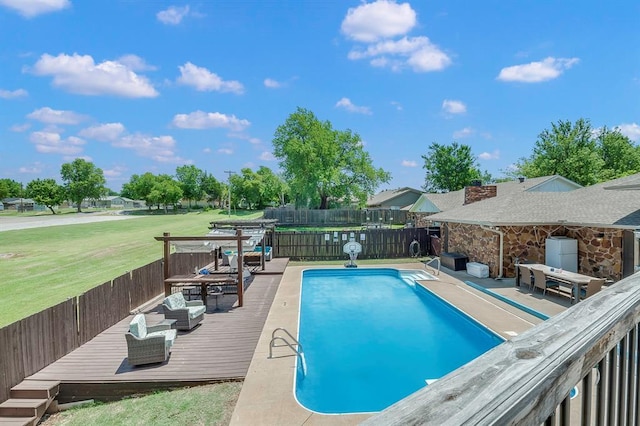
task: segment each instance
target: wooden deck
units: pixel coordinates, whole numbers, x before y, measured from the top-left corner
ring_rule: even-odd
[[[168,362],[146,366],[132,367],[127,362],[127,348],[124,335],[133,316],[126,318],[97,336],[89,342],[26,379],[29,380],[59,380],[61,384],[58,399],[60,403],[87,399],[106,400],[117,399],[130,394],[231,380],[238,380],[245,377],[260,335],[288,260],[283,257],[267,262],[267,270],[255,272],[245,293],[243,307],[236,307],[237,295],[227,294],[219,298],[217,310],[215,298],[209,297],[207,311],[201,324],[188,332],[179,331]],[[164,319],[160,305],[156,305],[145,312],[147,323],[152,325]]]

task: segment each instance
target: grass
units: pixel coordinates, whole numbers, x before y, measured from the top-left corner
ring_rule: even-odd
[[[0,284],[0,327],[4,326],[45,309],[128,272],[162,257],[163,244],[153,238],[167,232],[176,235],[203,235],[207,233],[210,221],[227,219],[227,215],[215,211],[181,214],[140,216],[133,219],[72,225],[65,225],[0,232],[0,269],[2,273]],[[256,219],[263,213],[258,212],[241,216],[246,219]]]
[[[156,393],[141,397],[129,398],[116,402],[84,406],[54,414],[40,424],[46,426],[71,426],[78,425],[111,426],[124,425],[128,426],[143,425],[225,425],[229,424],[233,410],[238,398],[242,384],[238,382],[231,382]]]

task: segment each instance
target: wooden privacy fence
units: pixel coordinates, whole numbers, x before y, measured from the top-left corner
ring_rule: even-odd
[[[0,329],[0,403],[8,399],[10,388],[93,338],[100,333],[128,316],[132,310],[164,292],[163,281],[162,261],[158,260],[98,286],[84,293]],[[200,252],[193,255],[205,255]],[[186,263],[186,257],[182,263]]]
[[[426,255],[429,250],[429,237],[426,228],[407,228],[403,229],[376,229],[353,231],[305,231],[277,232],[269,236],[266,243],[272,245],[272,252],[275,257],[287,257],[293,260],[334,260],[349,259],[343,251],[343,245],[353,238],[362,245],[362,252],[358,255],[358,259],[367,259],[390,258],[410,257],[411,253],[409,247],[413,240],[417,240],[420,247],[419,255]]]
[[[361,226],[368,223],[380,223],[386,225],[407,223],[407,211],[391,209],[372,209],[364,210],[342,209],[319,210],[299,209],[283,209],[269,208],[264,211],[264,219],[276,219],[278,226],[346,226],[356,225]]]

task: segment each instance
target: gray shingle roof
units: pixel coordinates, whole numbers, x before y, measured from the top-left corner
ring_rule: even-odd
[[[378,206],[393,199],[401,196],[404,194],[414,192],[412,193],[420,194],[423,192],[414,188],[406,187],[394,189],[381,191],[370,198],[367,202],[367,206]]]
[[[633,183],[640,183],[640,173],[623,178],[567,192],[531,192],[515,191],[510,194],[480,201],[439,213],[429,217],[435,221],[490,224],[497,225],[564,224],[577,224],[595,226],[611,226],[627,228],[640,227],[640,192],[613,188],[623,188]]]

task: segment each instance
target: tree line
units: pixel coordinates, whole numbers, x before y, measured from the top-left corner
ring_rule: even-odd
[[[148,207],[166,208],[186,202],[191,209],[192,202],[206,201],[211,206],[257,209],[293,203],[298,207],[323,209],[344,206],[365,206],[367,200],[381,184],[390,182],[391,174],[381,168],[375,167],[358,134],[349,129],[335,130],[329,121],[321,121],[309,110],[299,108],[276,129],[272,143],[282,173],[278,174],[263,165],[256,171],[244,167],[239,173],[230,173],[227,183],[219,181],[211,174],[192,165],[178,166],[174,175],[146,173],[132,176],[123,186],[119,195],[136,200],[144,200]],[[530,157],[521,158],[497,179],[481,169],[471,146],[454,142],[447,144],[432,143],[423,157],[425,173],[424,190],[428,192],[442,192],[459,190],[478,181],[486,183],[508,180],[518,177],[531,178],[552,175],[559,175],[585,186],[640,172],[640,148],[618,129],[594,128],[588,120],[579,119],[574,123],[561,120],[539,134]],[[23,189],[21,184],[9,179],[0,179],[0,199],[8,197],[28,197],[54,211],[54,207],[69,199],[80,211],[83,200],[100,198],[117,193],[105,187],[106,180],[101,169],[81,158],[61,165],[62,186],[53,179],[34,179]]]

